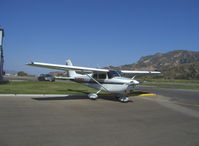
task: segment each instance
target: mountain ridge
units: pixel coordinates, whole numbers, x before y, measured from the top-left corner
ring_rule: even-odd
[[[115,67],[112,66],[108,67],[114,69],[133,70],[151,70],[149,71],[156,70],[161,71],[161,74],[152,76],[150,77],[155,78],[162,78],[181,79],[199,79],[199,52],[184,50],[175,50],[165,53],[157,53],[153,55],[145,56],[141,57],[136,63],[128,64]]]

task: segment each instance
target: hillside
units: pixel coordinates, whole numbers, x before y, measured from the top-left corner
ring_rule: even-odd
[[[184,50],[176,50],[166,53],[157,53],[153,55],[142,57],[140,59],[137,63],[130,64],[117,67],[111,67],[115,69],[116,69],[145,70],[157,70],[162,72],[162,74],[158,75],[154,75],[150,77],[157,78],[162,78],[181,79],[199,79],[199,52],[196,52]]]

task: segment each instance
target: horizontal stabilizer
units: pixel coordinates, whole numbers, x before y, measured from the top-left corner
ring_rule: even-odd
[[[73,77],[67,77],[59,76],[55,76],[55,80],[56,79],[69,80],[71,80],[75,78]]]

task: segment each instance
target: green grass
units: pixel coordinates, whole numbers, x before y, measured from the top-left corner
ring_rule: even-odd
[[[12,81],[6,84],[0,84],[0,94],[86,94],[98,92],[96,90],[85,86],[77,83],[58,82],[47,82],[29,81]],[[134,91],[129,95],[134,96],[136,96],[145,92],[138,91]],[[108,95],[108,93],[102,92],[100,92],[100,95]]]
[[[94,93],[97,91],[96,90],[77,83],[57,82],[47,82],[29,81],[12,81],[6,84],[0,84],[0,94],[85,94]],[[169,88],[186,89],[190,89],[199,90],[199,86],[197,85],[186,85],[185,81],[186,82],[190,83],[190,82],[182,80],[172,81],[175,83],[183,83],[181,84],[173,84],[171,83],[171,79],[170,82],[171,84],[165,84],[169,82],[166,81],[164,85],[162,81],[163,80],[155,80],[155,82],[153,82],[151,81],[146,84],[140,85],[143,86],[151,86],[165,88]],[[137,94],[136,92],[132,94]],[[194,83],[195,84],[197,81],[194,82]],[[149,84],[152,83],[154,84]]]
[[[0,84],[0,94],[87,94],[91,92],[96,92],[96,90],[90,88],[82,85],[81,84],[73,83],[55,82],[43,82],[33,81],[29,81],[13,82],[13,81],[6,84]]]
[[[141,86],[159,87],[162,88],[169,88],[184,89],[188,89],[199,90],[199,80],[185,80],[169,79],[145,79],[147,80],[142,79],[138,81],[144,81],[142,85]]]

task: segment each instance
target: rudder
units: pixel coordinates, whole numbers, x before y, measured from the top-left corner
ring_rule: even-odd
[[[73,77],[77,76],[77,75],[76,71],[72,70],[68,70],[70,71],[67,71],[67,73],[69,77]],[[71,66],[73,66],[72,62],[70,61],[72,60],[66,60],[66,65]]]

